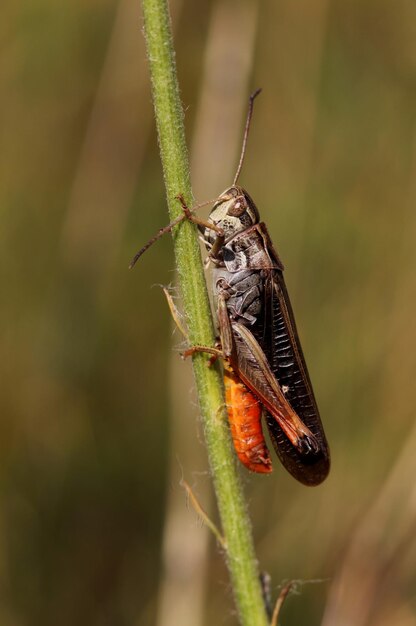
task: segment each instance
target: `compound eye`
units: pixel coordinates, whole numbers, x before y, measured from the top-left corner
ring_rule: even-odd
[[[239,199],[238,199],[231,205],[227,212],[229,216],[238,217],[240,217],[245,212],[247,207],[245,202]]]
[[[230,263],[234,261],[235,259],[235,254],[233,250],[232,250],[226,246],[225,246],[223,250],[223,258],[226,263]]]

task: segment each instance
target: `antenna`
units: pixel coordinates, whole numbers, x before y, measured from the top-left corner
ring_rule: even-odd
[[[240,175],[245,155],[248,136],[253,110],[254,102],[255,98],[259,95],[262,90],[258,89],[250,95],[249,101],[249,105],[245,127],[242,147],[240,159],[235,177],[232,185],[236,185],[237,182]]]

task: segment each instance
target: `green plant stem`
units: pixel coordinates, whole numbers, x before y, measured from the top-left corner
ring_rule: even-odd
[[[222,379],[218,366],[207,368],[207,356],[200,353],[193,356],[193,364],[210,465],[226,546],[227,561],[241,624],[245,626],[265,626],[268,622],[261,593],[250,523],[230,443],[230,437],[223,410],[224,402]],[[176,71],[168,5],[166,0],[142,0],[144,16],[144,27],[151,78],[156,119],[169,211],[172,220],[180,215],[181,207],[175,196],[182,193],[188,205],[193,206],[182,110]],[[176,259],[184,309],[191,344],[212,346],[215,339],[203,268],[195,225],[185,221],[175,228],[173,235]]]

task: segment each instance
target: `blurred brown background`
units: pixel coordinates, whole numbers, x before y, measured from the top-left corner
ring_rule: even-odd
[[[1,47],[0,275],[1,281],[0,623],[7,625],[181,625],[236,624],[231,594],[222,555],[192,509],[178,483],[183,475],[212,516],[216,518],[189,365],[180,361],[164,296],[154,285],[175,280],[171,240],[165,236],[130,273],[126,268],[133,254],[167,219],[138,2],[102,0],[7,2],[2,4]],[[232,182],[249,92],[261,85],[241,181],[258,205],[286,267],[286,278],[333,456],[332,474],[323,486],[310,490],[298,484],[276,463],[271,478],[242,475],[249,504],[260,567],[271,574],[274,598],[283,582],[293,578],[299,581],[280,614],[284,626],[319,624],[342,626],[416,624],[416,429],[415,422],[416,192],[416,4],[410,0],[190,1],[172,0],[178,67],[192,167],[193,189],[198,201],[214,197]]]

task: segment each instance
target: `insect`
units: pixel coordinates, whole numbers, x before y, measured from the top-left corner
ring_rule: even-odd
[[[320,484],[328,474],[330,466],[330,454],[302,350],[291,305],[283,276],[284,267],[272,243],[265,224],[260,221],[258,209],[247,192],[237,184],[244,160],[254,101],[260,90],[256,90],[250,97],[240,161],[232,185],[216,199],[207,221],[198,219],[186,206],[183,198],[179,196],[184,212],[182,216],[163,229],[134,257],[131,267],[153,242],[186,217],[197,224],[208,252],[208,259],[212,266],[212,280],[219,335],[219,349],[192,347],[185,354],[202,351],[220,354],[223,360],[227,410],[233,442],[238,458],[249,470],[259,473],[271,473],[272,463],[262,429],[262,416],[264,415],[274,449],[285,468],[301,483],[312,486]]]

